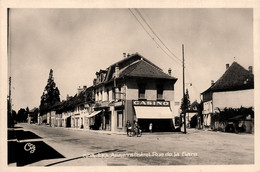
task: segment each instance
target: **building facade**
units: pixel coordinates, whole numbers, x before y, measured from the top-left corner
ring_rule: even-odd
[[[126,132],[126,124],[128,120],[134,126],[134,121],[138,121],[139,124],[143,131],[148,131],[149,124],[153,123],[153,131],[174,131],[175,128],[174,121],[175,116],[179,117],[179,113],[174,111],[175,107],[174,102],[174,85],[178,79],[170,75],[172,74],[170,69],[167,75],[157,66],[142,56],[137,53],[125,57],[121,60],[109,66],[107,69],[98,71],[91,87],[87,87],[79,88],[77,94],[72,97],[67,97],[67,100],[61,102],[47,113],[45,114],[46,118],[46,123],[54,127],[66,127],[87,129],[94,130],[119,131]]]
[[[203,99],[203,124],[205,128],[213,128],[214,122],[212,119],[213,114],[229,108],[237,109],[242,107],[247,108],[254,108],[254,77],[252,69],[252,66],[249,66],[248,70],[245,69],[240,65],[236,62],[233,62],[230,68],[228,63],[226,66],[226,71],[216,82],[212,82],[211,86],[207,90],[202,93]]]
[[[122,60],[110,66],[105,70],[101,70],[96,73],[96,77],[93,82],[95,102],[93,108],[93,112],[89,115],[91,116],[90,123],[90,129],[116,131],[126,131],[126,122],[129,121],[133,125],[134,121],[138,121],[140,126],[144,131],[148,130],[149,123],[153,123],[154,129],[160,131],[170,131],[174,130],[174,112],[172,111],[174,104],[174,85],[177,79],[168,74],[164,73],[159,67],[155,65],[145,58],[138,54],[132,54],[134,55],[129,55]]]

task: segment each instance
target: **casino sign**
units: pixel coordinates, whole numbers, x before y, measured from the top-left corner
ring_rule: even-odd
[[[170,101],[155,101],[149,100],[151,101],[147,100],[133,100],[133,106],[165,106],[169,107],[170,105]]]

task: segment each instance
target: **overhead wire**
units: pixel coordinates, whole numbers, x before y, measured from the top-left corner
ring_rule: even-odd
[[[157,38],[168,51],[177,59],[181,62],[183,61],[173,53],[165,44],[159,37],[152,28],[146,20],[138,9],[135,9],[139,15],[150,29]]]
[[[182,65],[181,62],[177,61],[176,59],[172,58],[172,56],[167,53],[160,45],[155,39],[147,30],[145,27],[138,18],[132,11],[132,10],[128,8],[128,9],[135,18],[145,31],[155,43],[157,46],[158,47],[169,57],[177,63],[177,64]]]

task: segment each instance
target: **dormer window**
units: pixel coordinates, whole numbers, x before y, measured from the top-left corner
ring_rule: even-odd
[[[96,97],[97,102],[99,99],[99,92],[97,92]]]

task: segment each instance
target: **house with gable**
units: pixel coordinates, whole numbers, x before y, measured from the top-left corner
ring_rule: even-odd
[[[198,110],[199,102],[198,104],[197,100],[196,100],[191,104],[190,105],[186,111],[186,124],[187,128],[195,128],[197,124],[193,125],[195,124],[191,124],[191,119],[198,114]]]
[[[174,115],[178,116],[177,112],[173,112],[174,100],[174,85],[178,79],[170,75],[172,70],[168,70],[168,74],[164,73],[161,68],[160,68],[139,54],[138,53],[130,55],[124,55],[123,59],[109,66],[107,69],[96,72],[96,77],[93,81],[93,87],[95,102],[93,106],[93,110],[89,117],[90,119],[90,128],[98,130],[121,131],[126,131],[125,125],[128,119],[133,126],[134,121],[138,121],[139,124],[143,131],[148,131],[149,124],[153,122],[154,131],[174,131]]]
[[[212,115],[222,110],[229,108],[237,109],[242,107],[247,108],[254,108],[254,79],[253,70],[252,66],[249,66],[248,70],[247,70],[239,64],[237,62],[233,62],[229,68],[229,64],[226,64],[226,72],[214,83],[213,81],[209,88],[200,94],[203,96],[203,128],[212,128],[213,126]]]
[[[79,128],[84,129],[82,128],[89,129],[89,119],[88,117],[91,112],[92,104],[93,104],[92,99],[92,87],[88,87],[84,86],[81,88],[79,87],[76,95],[72,102],[73,102],[73,112],[70,117],[71,117],[71,127],[75,128]]]

